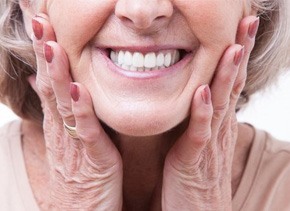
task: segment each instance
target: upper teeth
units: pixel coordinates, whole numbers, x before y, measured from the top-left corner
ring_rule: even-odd
[[[140,52],[119,51],[113,51],[113,49],[110,53],[110,57],[113,62],[117,65],[126,70],[138,71],[142,71],[155,70],[165,68],[170,66],[176,63],[180,60],[180,54],[178,50],[169,50],[161,52],[152,52],[145,54],[145,55]]]

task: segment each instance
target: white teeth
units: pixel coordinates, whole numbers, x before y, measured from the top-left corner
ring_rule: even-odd
[[[171,63],[171,60],[172,58],[170,53],[168,53],[165,55],[164,64],[166,67],[169,67]]]
[[[124,63],[121,67],[126,70],[130,70],[130,66],[129,66],[125,64]]]
[[[137,67],[136,67],[132,65],[130,68],[131,71],[137,71]]]
[[[156,63],[158,67],[163,66],[164,62],[164,54],[163,53],[159,53],[157,57],[157,62]]]
[[[133,65],[132,64],[132,57],[133,57],[131,53],[127,51],[126,50],[124,57],[124,64],[128,65],[129,66]]]
[[[173,59],[171,59],[171,65],[172,65],[179,61],[180,59],[180,55],[179,51],[175,51],[173,55]]]
[[[144,58],[143,54],[136,52],[133,54],[133,66],[138,67],[143,67],[144,65]]]
[[[124,52],[122,51],[121,50],[118,54],[118,62],[121,66],[124,62]]]
[[[156,66],[156,57],[155,53],[149,53],[147,54],[146,55],[144,61],[144,66],[147,68],[152,68]]]
[[[163,69],[173,65],[179,61],[180,59],[180,52],[177,50],[168,50],[161,52],[152,52],[145,54],[145,55],[139,52],[119,51],[115,51],[111,50],[110,54],[110,58],[115,64],[123,69],[133,71],[149,71]]]

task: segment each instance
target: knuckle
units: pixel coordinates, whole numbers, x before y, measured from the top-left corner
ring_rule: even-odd
[[[71,105],[70,103],[62,102],[58,101],[58,103],[57,108],[60,113],[66,115],[71,115],[72,111],[71,113]]]
[[[54,93],[53,90],[49,84],[45,82],[36,82],[37,89],[39,90],[39,91],[43,96],[51,98],[53,95],[54,97]]]
[[[50,79],[52,82],[53,83],[63,83],[68,77],[68,76],[65,71],[59,72],[61,71],[51,71],[53,70],[49,71],[50,73]],[[57,67],[50,67],[54,69]]]
[[[81,120],[83,119],[87,119],[91,117],[91,115],[84,109],[75,109],[74,112],[74,114],[76,118]]]
[[[236,82],[233,87],[232,94],[233,95],[237,97],[241,94],[242,91],[245,86],[245,79],[244,78],[237,81]]]
[[[103,131],[101,128],[102,127],[94,126],[89,126],[85,128],[81,128],[77,127],[77,133],[80,139],[86,143],[89,146],[93,148],[97,143],[96,144],[96,140],[102,137]]]
[[[225,104],[218,105],[214,107],[214,111],[213,116],[214,119],[219,119],[223,117],[226,113],[228,108],[228,102],[223,103]]]
[[[194,140],[195,143],[199,145],[199,146],[204,145],[210,140],[211,136],[211,131],[206,128],[203,129],[205,130],[194,131],[196,132],[190,131],[188,131],[186,135],[187,136],[189,140]]]
[[[72,119],[74,115],[73,114],[71,108],[71,104],[67,103],[58,103],[57,106],[58,111],[63,118],[68,119]]]
[[[227,86],[231,85],[232,84],[235,77],[235,71],[223,71],[220,75],[219,73],[219,78],[218,80],[223,84]]]
[[[203,124],[203,125],[207,123],[211,120],[212,115],[212,111],[207,111],[209,110],[203,112],[199,112],[196,117],[199,123]]]
[[[97,137],[95,134],[96,133],[87,132],[85,133],[81,131],[81,132],[78,131],[77,133],[80,140],[84,141],[84,142],[92,148],[93,148]]]

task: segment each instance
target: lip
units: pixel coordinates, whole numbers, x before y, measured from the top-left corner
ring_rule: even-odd
[[[166,46],[158,47],[149,47],[151,46],[139,48],[141,47],[115,47],[117,46],[111,47],[105,47],[104,49],[103,45],[100,49],[100,47],[96,47],[99,52],[101,53],[102,57],[105,61],[106,62],[109,69],[114,73],[127,78],[136,79],[151,79],[163,77],[171,74],[174,72],[182,70],[190,61],[193,58],[194,50],[186,48],[178,47],[170,47]],[[114,51],[121,50],[133,52],[139,52],[143,53],[156,52],[160,51],[165,50],[177,49],[186,51],[186,54],[180,61],[173,65],[164,69],[160,70],[144,71],[145,72],[133,71],[125,70],[114,64],[109,57],[109,53],[108,49],[113,49]]]

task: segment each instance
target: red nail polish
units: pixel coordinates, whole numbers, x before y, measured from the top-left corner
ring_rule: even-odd
[[[248,34],[250,38],[254,38],[256,36],[258,29],[260,21],[260,19],[258,16],[255,21],[251,23],[250,23],[248,31]]]
[[[202,99],[205,104],[209,105],[211,102],[211,93],[208,85],[206,85],[203,90],[201,94]]]
[[[53,58],[54,54],[53,56],[53,50],[51,46],[46,43],[44,45],[44,55],[47,62],[50,63],[52,62]]]
[[[79,93],[79,89],[77,85],[73,83],[71,83],[70,86],[70,90],[71,98],[74,99],[72,100],[76,102],[78,101],[80,96]]]
[[[242,60],[244,53],[244,45],[242,48],[235,53],[234,62],[235,65],[238,66],[239,66]]]
[[[35,19],[32,19],[32,26],[35,37],[39,40],[42,39],[43,35],[43,28],[42,24]]]

